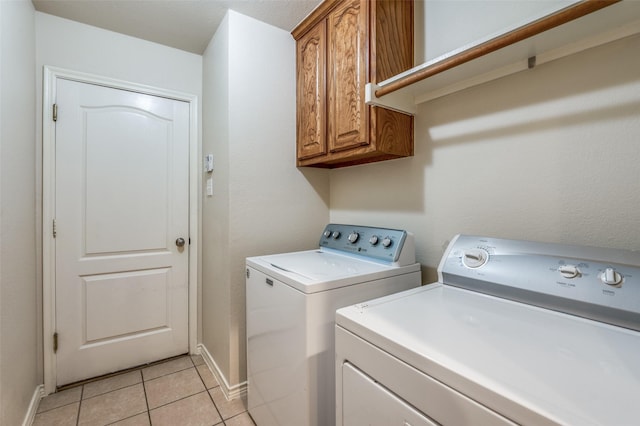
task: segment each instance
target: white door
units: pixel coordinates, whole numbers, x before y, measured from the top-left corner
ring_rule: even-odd
[[[56,330],[58,337],[56,364],[58,386],[164,358],[188,352],[188,302],[189,124],[189,103],[59,78],[56,82],[57,120],[55,126],[55,269]]]

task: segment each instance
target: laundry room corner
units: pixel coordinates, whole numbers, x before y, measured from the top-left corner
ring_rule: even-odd
[[[202,284],[203,334],[202,343],[219,368],[218,373],[230,387],[224,391],[229,396],[243,393],[246,385],[245,282],[244,262],[247,256],[302,249],[317,244],[317,236],[329,218],[329,178],[326,169],[304,174],[296,168],[294,154],[295,134],[295,43],[288,32],[229,10],[203,56],[203,155],[212,154],[213,170],[203,176],[203,189],[211,181],[211,192],[203,195],[203,277]]]

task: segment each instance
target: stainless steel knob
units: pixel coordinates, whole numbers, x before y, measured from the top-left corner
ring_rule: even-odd
[[[185,243],[185,239],[181,237],[179,238],[177,238],[175,243],[177,247],[184,247]]]

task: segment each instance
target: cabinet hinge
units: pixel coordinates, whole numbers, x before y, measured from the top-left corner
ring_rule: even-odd
[[[58,347],[58,333],[56,332],[54,332],[53,337],[53,348],[54,354],[57,353]]]
[[[52,113],[52,118],[55,123],[57,120],[58,112],[58,108],[57,104],[53,104]]]
[[[53,219],[52,234],[54,239],[57,235],[57,228],[56,219]]]

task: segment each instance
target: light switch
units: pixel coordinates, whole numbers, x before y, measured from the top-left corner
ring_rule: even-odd
[[[213,194],[213,181],[212,177],[209,177],[206,182],[206,192],[207,196],[212,196]]]

